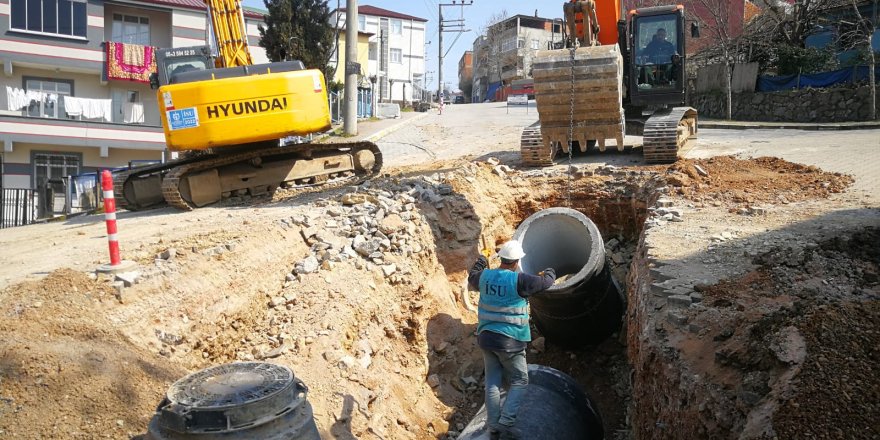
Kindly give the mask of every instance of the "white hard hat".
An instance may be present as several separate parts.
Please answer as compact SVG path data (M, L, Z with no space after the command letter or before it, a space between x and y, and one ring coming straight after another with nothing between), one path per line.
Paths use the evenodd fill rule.
M498 256L506 260L518 260L526 255L520 242L516 240L510 240L502 245L498 253Z

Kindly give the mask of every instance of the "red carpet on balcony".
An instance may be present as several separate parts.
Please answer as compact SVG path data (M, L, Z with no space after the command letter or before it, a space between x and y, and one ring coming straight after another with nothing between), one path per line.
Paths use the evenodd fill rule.
M105 46L107 50L107 70L108 80L125 80L145 83L149 83L149 75L156 71L156 64L154 48L150 46L145 46L115 42L106 42Z

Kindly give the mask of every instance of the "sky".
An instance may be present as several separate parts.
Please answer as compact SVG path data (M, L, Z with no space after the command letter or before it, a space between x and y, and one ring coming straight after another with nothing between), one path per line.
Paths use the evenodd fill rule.
M505 1L499 0L473 0L473 4L463 7L443 6L443 15L445 19L465 18L465 29L471 30L461 34L456 42L452 44L457 34L448 32L443 34L445 56L443 70L443 81L450 84L454 90L458 82L458 62L465 51L472 49L473 41L479 36L479 31L493 15L505 10L509 16L520 14L525 15L534 15L536 9L540 17L549 18L561 17L564 0L546 0L538 1L516 0ZM428 84L428 88L433 90L437 89L438 69L438 3L451 4L453 0L358 0L359 6L370 5L426 19L427 21L426 41L430 42L426 49L426 62L427 77L431 80ZM243 5L265 9L263 0L243 0ZM331 10L336 8L337 0L328 0ZM346 0L338 0L339 5L344 8L346 4ZM461 0L455 2L461 4Z

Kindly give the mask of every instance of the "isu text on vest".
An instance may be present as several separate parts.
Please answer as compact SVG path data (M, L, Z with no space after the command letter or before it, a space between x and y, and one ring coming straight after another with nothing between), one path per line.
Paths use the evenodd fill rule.
M288 102L286 97L281 98L264 99L241 102L237 102L228 104L218 104L207 107L207 114L209 119L221 117L228 117L234 115L241 115L266 112L280 110L286 110L288 107Z
M505 296L505 290L504 286L492 284L488 284L486 287L486 295L493 296L497 296L501 297Z

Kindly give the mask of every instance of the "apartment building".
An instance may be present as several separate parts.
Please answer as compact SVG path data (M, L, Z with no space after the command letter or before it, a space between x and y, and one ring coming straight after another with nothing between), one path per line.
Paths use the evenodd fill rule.
M473 51L474 55L474 85L473 98L476 103L486 99L492 99L495 91L506 85L510 85L512 81L531 77L531 67L536 51L548 49L553 43L562 40L562 22L558 19L554 20L535 16L515 15L498 22L489 27L486 34L477 38L474 42Z
M472 87L473 75L473 51L465 51L459 61L458 67L459 87L464 94L467 102L471 102L471 95L470 90L463 90L468 87Z
M47 186L49 180L108 168L125 166L132 162L162 160L165 156L165 145L155 93L148 85L148 73L155 70L154 49L159 48L205 45L208 40L208 21L204 3L199 0L0 0L0 62L4 71L0 77L0 106L0 175L3 188L41 189ZM248 39L255 62L267 62L265 51L259 47L258 23L262 23L263 14L249 9L245 14Z
M369 5L358 6L358 31L373 34L369 39L367 65L361 67L366 77L376 76L377 98L383 102L409 103L420 98L420 91L425 88L425 45L426 19L400 13ZM346 21L345 8L338 8L331 13L331 23L337 23L344 28Z

